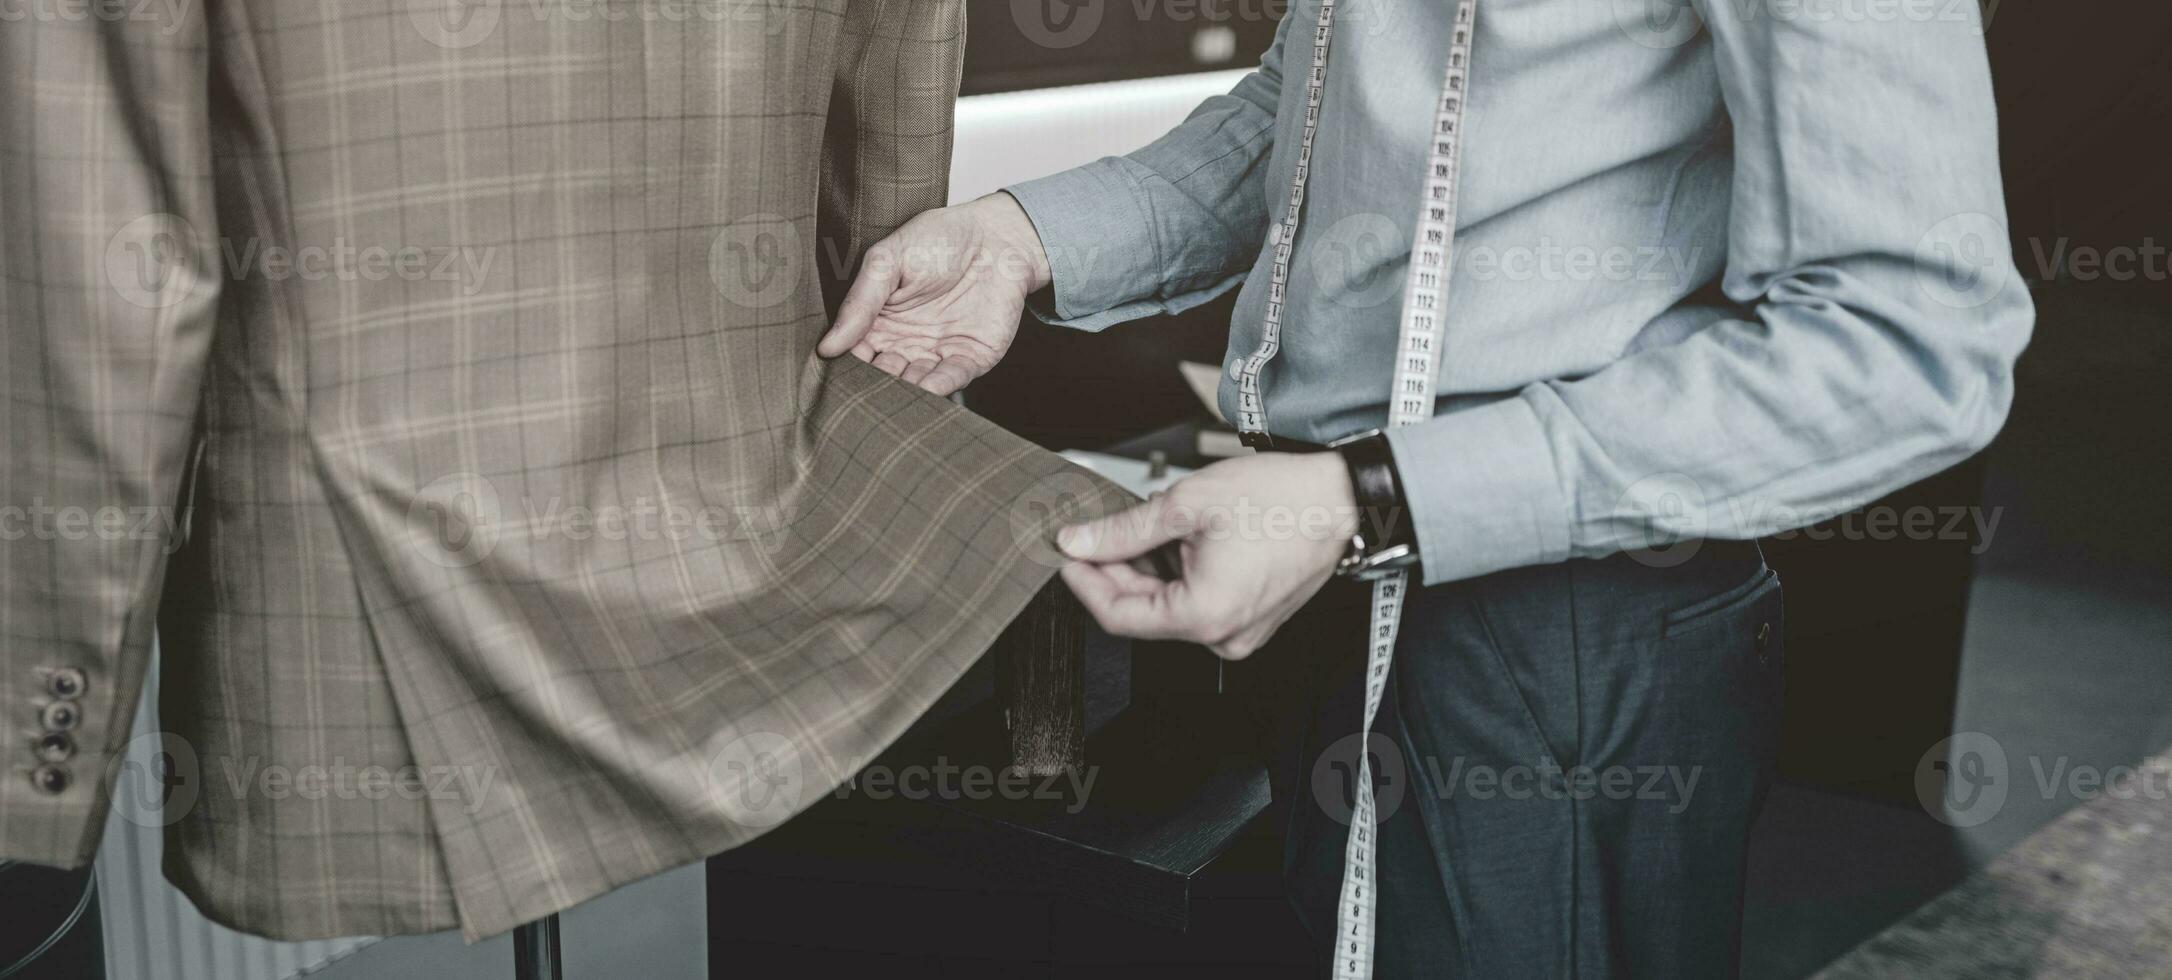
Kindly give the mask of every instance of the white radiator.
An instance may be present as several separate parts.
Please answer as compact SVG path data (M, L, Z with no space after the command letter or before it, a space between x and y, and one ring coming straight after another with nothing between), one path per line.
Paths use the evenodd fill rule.
M183 895L166 882L161 872L162 832L157 819L156 740L144 736L158 730L157 701L158 658L155 650L129 744L114 786L114 804L95 866L109 980L284 980L318 969L376 941L367 937L294 943L270 941L247 936L206 920Z

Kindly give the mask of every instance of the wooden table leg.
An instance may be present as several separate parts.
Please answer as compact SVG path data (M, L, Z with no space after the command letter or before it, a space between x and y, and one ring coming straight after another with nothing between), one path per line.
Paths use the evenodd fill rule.
M1059 578L1050 580L998 639L995 649L997 660L997 691L1008 730L1011 766L1035 775L1050 775L1083 766L1085 737L1085 649L1090 616Z

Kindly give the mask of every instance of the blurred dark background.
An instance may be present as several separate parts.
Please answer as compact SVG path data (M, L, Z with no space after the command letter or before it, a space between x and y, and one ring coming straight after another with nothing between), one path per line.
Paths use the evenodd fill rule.
M970 35L961 94L970 95L1158 76L1223 68L1251 68L1271 41L1287 0L1029 0L968 0Z

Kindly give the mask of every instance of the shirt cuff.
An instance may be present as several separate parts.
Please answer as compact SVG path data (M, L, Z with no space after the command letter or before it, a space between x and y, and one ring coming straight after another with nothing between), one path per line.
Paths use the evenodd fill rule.
M1419 425L1389 429L1387 435L1412 513L1422 564L1422 583L1427 586L1476 577L1509 568L1563 561L1569 556L1571 510L1558 478L1546 435L1535 412L1523 398L1511 398L1441 416Z
M1028 310L1044 322L1094 332L1115 324L1172 310L1151 296L1161 282L1149 214L1121 167L1114 160L1106 159L1002 189L1016 200L1033 223L1049 262L1053 290L1029 297Z
M1041 302L1051 323L1092 331L1121 321L1126 306L1143 306L1136 315L1159 312L1154 302L1142 302L1160 282L1147 210L1117 161L1104 159L1002 189L1018 202L1040 237L1040 246L1049 256L1049 279L1053 288L1053 303Z

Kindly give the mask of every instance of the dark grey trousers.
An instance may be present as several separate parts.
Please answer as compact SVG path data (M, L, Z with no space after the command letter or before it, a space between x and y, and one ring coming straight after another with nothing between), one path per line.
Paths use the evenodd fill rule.
M1724 977L1736 974L1747 835L1772 774L1782 699L1782 603L1779 583L1751 544L1705 541L1647 554L1529 568L1413 592L1405 607L1394 669L1371 745L1380 813L1377 976L1384 978ZM1338 582L1291 622L1260 656L1281 701L1269 709L1283 720L1276 800L1288 802L1285 866L1292 902L1324 951L1331 947L1357 740L1365 591Z

